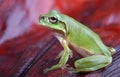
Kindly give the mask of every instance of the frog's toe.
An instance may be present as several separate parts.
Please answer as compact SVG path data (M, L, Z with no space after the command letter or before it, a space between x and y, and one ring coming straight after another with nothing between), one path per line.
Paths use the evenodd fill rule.
M51 71L47 68L43 70L44 73L48 73L46 72Z
M61 67L61 69L65 69L68 68L69 64L65 64L65 65Z
M71 74L73 74L78 73L74 70L69 70L68 72Z
M70 58L74 57L73 56L73 54L71 50L70 51Z
M67 70L71 71L76 70L72 67L66 67Z

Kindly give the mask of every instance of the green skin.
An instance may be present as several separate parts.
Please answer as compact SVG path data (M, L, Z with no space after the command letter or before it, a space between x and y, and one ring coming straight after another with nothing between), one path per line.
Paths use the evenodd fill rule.
M39 24L49 28L50 29L51 29L55 37L57 37L57 38L63 47L65 49L56 57L59 58L60 58L60 60L58 64L54 65L50 68L45 69L44 72L46 72L56 69L63 67L61 68L66 68L70 71L75 72L73 73L83 72L87 72L97 70L104 67L108 65L112 62L112 54L115 50L116 49L105 46L98 35L90 29L84 25L78 22L74 19L66 15L57 13L55 10L50 10L49 13L41 15L39 19ZM71 45L73 49L78 52L78 54L82 55L84 57L81 59L76 60L74 64L75 68L70 68L66 67L66 62L68 61L69 57L72 57L72 49L70 47Z

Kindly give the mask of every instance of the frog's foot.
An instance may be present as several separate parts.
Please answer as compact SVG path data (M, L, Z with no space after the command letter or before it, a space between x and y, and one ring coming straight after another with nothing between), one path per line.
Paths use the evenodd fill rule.
M62 66L58 65L54 65L53 67L44 69L43 72L46 73L57 68L60 68L61 66L61 69L64 69L68 67L69 65L70 64L66 64Z
M75 74L77 72L73 70L74 71L69 71L70 74Z
M74 57L73 56L73 54L71 50L70 51L70 58Z
M70 74L75 74L76 73L75 68L71 67L67 67L67 71L68 70Z
M47 68L43 70L44 73L48 73L46 72L50 71L49 68Z
M70 71L75 70L73 67L66 67L66 69Z
M61 69L65 69L68 68L69 64L65 64L65 65L61 67Z

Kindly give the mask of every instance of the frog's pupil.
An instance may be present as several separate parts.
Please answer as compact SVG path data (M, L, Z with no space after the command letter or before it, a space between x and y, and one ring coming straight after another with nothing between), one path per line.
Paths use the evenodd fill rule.
M55 17L51 17L52 20L56 20L56 18Z

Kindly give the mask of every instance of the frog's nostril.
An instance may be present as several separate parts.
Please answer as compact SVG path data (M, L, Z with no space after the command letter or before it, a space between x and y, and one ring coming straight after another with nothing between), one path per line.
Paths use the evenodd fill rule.
M45 17L44 16L40 16L39 19L44 19Z

